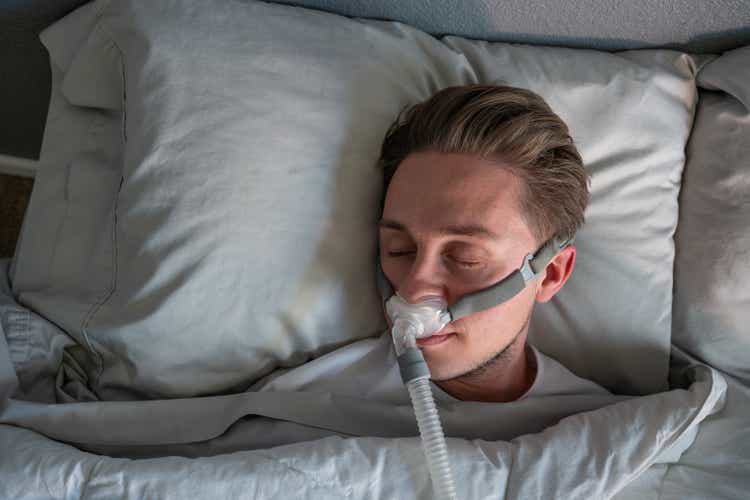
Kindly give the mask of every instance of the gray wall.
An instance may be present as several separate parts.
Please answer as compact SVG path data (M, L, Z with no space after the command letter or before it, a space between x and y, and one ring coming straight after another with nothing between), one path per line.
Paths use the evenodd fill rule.
M43 133L50 91L50 76L47 52L36 37L44 28L83 3L87 0L0 0L0 153L37 159Z
M453 34L480 39L615 50L651 47L671 47L696 52L716 53L750 44L750 0L572 0L568 1L538 0L277 0L278 2L316 8L345 15L396 20L407 23L434 34ZM0 153L30 158L38 158L49 96L49 72L46 53L36 36L43 28L85 2L85 0L0 0Z
M350 16L395 19L434 34L453 34L477 39L615 50L667 46L695 52L715 53L750 44L750 0L476 0L275 0L276 2L317 8Z

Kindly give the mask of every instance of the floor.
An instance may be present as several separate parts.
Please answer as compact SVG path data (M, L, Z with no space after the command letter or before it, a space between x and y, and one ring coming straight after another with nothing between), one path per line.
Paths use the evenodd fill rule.
M21 225L29 200L34 180L33 178L21 177L0 174L0 258L8 258L13 256Z

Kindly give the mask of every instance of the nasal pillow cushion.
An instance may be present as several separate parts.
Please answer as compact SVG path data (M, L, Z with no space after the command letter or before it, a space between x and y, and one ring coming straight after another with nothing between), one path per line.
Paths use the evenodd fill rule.
M695 63L690 56L666 49L615 53L475 41L450 36L439 39L401 23L348 18L301 8L256 2L148 1L129 0L106 4L90 37L72 61L62 88L73 104L125 109L123 180L116 200L113 266L88 271L111 275L113 287L100 301L81 308L81 327L71 334L85 344L89 355L81 362L97 395L104 399L193 396L241 390L276 367L296 365L346 343L378 334L385 326L375 285L376 225L383 185L375 164L385 131L402 108L423 100L446 86L476 83L502 83L531 89L542 95L569 126L592 177L591 202L578 239L575 272L552 302L535 307L530 341L579 375L626 393L650 393L666 388L670 344L673 241L684 152L696 100ZM55 311L42 303L35 306L54 321Z

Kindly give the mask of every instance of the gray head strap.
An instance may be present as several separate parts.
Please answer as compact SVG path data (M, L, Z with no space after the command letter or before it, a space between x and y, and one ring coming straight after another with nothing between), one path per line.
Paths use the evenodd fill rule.
M523 290L528 282L534 279L560 251L572 243L572 239L566 240L553 236L533 254L528 254L524 259L523 265L501 281L483 290L466 295L454 304L447 308L453 321L477 312L491 308L504 302L515 296ZM378 260L377 285L384 303L395 293L382 271Z
M535 254L529 254L525 256L522 266L501 281L483 290L466 295L454 304L448 307L452 321L456 320L474 313L493 307L511 299L523 290L528 282L533 280L561 250L571 244L571 240L564 240L554 237L541 246Z

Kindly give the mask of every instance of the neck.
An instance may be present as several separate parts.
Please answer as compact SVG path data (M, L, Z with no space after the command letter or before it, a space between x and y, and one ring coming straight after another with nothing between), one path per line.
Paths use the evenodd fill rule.
M434 382L445 392L458 399L464 401L497 402L510 402L518 399L529 389L534 382L536 375L536 368L532 351L524 340L511 345L501 359L484 368L477 373L473 372L467 375L444 381Z

